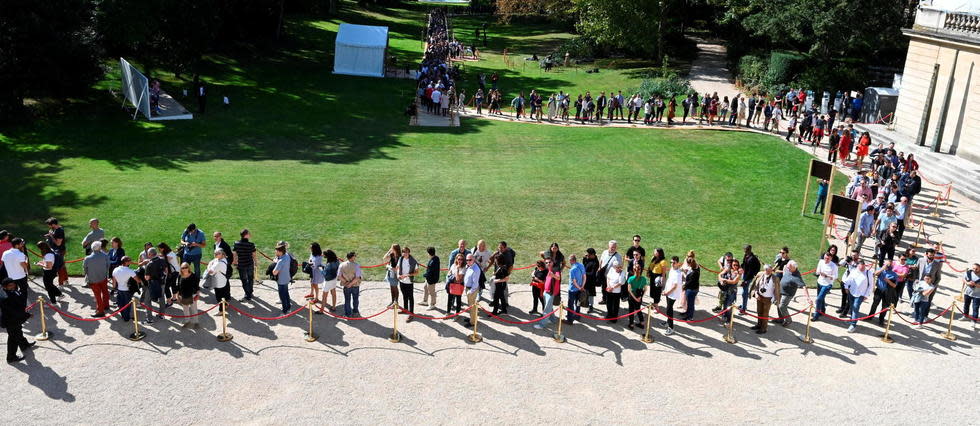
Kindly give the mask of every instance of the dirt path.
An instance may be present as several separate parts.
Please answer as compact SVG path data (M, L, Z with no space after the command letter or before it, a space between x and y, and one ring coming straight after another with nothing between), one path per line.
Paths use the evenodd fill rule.
M692 87L699 93L716 93L720 96L731 96L738 92L733 83L732 77L727 67L726 48L717 42L700 39L696 39L699 54L692 64L689 76Z

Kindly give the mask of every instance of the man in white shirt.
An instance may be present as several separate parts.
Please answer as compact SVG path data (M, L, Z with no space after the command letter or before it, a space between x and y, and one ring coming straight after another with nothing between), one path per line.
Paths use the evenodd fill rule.
M666 313L667 317L667 321L660 323L667 326L665 335L669 335L673 334L673 319L674 311L673 309L675 302L681 298L683 294L683 275L680 268L681 262L677 256L671 257L671 268L668 274L667 280L664 284L664 295L666 296L667 304Z
M227 274L228 266L225 253L223 249L218 249L214 251L214 258L209 262L205 273L211 278L216 299L216 303L220 303L223 299L225 302L230 301L230 288L228 284L228 279ZM223 306L219 306L219 310L216 316L220 316Z
M465 323L466 327L470 327L477 321L478 310L474 305L477 303L477 299L479 292L479 279L481 271L473 254L466 255L466 271L464 277L464 285L468 304L473 307L470 311L470 318Z
M838 265L833 262L831 253L829 251L824 254L824 258L819 261L815 271L817 276L818 290L815 311L812 316L813 321L818 320L821 315L825 313L826 305L826 297L829 293L838 275Z
M111 273L113 284L113 288L117 293L117 306L121 308L132 300L132 292L129 286L130 278L140 283L140 279L136 271L130 268L132 261L130 257L124 256L121 260L121 265L115 268ZM126 309L119 313L124 321L127 322L131 320L132 309Z
M16 283L20 292L26 296L29 290L27 277L29 270L28 259L24 253L25 243L22 238L13 238L11 242L12 247L3 253L1 260L2 260L8 277Z
M750 292L752 296L757 298L757 312L759 316L757 324L751 328L758 334L763 334L767 332L768 320L763 318L768 317L772 304L779 301L780 297L780 285L779 280L775 275L771 265L767 264L763 266L763 271L757 274L753 281Z
M609 266L606 276L606 283L605 290L608 295L606 301L607 310L605 318L614 318L619 315L619 311L622 287L626 282L626 274L622 265L618 260L613 260ZM616 324L617 320L611 320L610 323Z
M874 283L871 271L867 267L864 260L858 260L858 265L857 269L850 273L845 280L851 302L851 321L847 332L852 333L856 330L857 320L860 310L860 306L867 297L871 295Z

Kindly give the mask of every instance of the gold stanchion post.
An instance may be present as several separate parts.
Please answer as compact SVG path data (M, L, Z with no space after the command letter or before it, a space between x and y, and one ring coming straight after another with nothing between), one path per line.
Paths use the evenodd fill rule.
M468 336L469 340L474 343L482 342L482 336L478 333L478 329L479 315L472 315L473 309L478 309L479 302L477 298L477 302L475 304L471 304L471 316L476 319L473 322L473 334Z
M920 247L919 243L922 231L923 231L923 222L920 218L920 222L919 224L917 234L914 243L910 246L914 248L918 248Z
M233 336L227 332L227 301L222 298L221 302L222 329L222 333L217 335L217 340L220 342L226 342L232 340Z
M952 184L951 184L947 186L947 189L946 194L944 198L944 205L949 205L949 203L951 192Z
M811 331L812 315L814 308L813 302L811 303L808 309L807 318L807 323L804 336L799 338L802 342L808 344L812 344L814 341L811 335Z
M931 213L930 214L931 217L940 217L940 215L938 212L938 208L940 203L938 199L936 200L935 201L935 206L933 212Z
M134 325L134 333L130 334L129 339L133 341L138 341L143 339L146 335L146 333L141 331L139 327L138 308L138 299L134 296L132 299L131 305L133 312L133 316L132 320Z
M653 305L648 303L647 308L648 313L647 317L645 334L642 340L645 343L652 343L655 341L651 338L650 333L651 328Z
M966 285L965 281L962 285L961 289L961 293L953 299L957 302L963 302L965 297L965 291Z
M946 339L952 341L956 341L956 336L952 332L952 327L955 311L955 302L953 302L950 307L950 314L947 331L941 335Z
M894 341L889 335L892 322L892 318L895 308L895 304L890 304L889 309L887 321L884 334L881 338L881 341L888 343L893 343Z
M39 312L42 328L41 332L35 336L35 339L39 341L44 341L49 340L49 334L46 329L46 320L44 310L44 305L42 296L38 296L37 303L40 309Z
M304 334L306 334L306 342L313 342L317 340L318 336L314 333L313 324L314 313L313 310L313 301L309 299L308 303L309 325L308 332Z
M562 302L559 307L560 311L559 314L559 318L556 330L557 330L553 337L555 342L560 343L565 343L566 339L562 332L562 328L564 316L563 316L565 308L564 304Z
M729 313L730 317L728 327L728 332L724 339L726 343L733 344L738 342L734 337L733 332L735 311L734 306L736 304L732 303L729 308Z
M393 343L397 343L401 341L401 336L399 332L397 327L398 321L397 321L399 310L399 306L397 301L392 303L393 317L393 329L392 333L389 338L389 341Z

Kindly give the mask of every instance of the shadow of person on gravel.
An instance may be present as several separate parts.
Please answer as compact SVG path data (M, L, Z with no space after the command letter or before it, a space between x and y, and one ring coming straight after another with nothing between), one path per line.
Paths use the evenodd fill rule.
M28 375L28 383L43 391L46 396L52 399L68 402L74 402L76 399L74 395L68 391L68 385L66 380L66 376L61 376L51 368L40 363L35 357L32 351L28 351L25 355L25 362L13 363L13 367L23 373Z

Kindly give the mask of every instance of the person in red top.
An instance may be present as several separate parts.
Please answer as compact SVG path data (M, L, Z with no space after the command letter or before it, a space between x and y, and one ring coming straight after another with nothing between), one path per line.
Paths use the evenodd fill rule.
M8 231L4 230L0 230L0 256L12 247L10 240L11 236Z
M864 159L869 153L869 148L871 144L871 140L870 136L868 132L864 132L860 137L857 146L857 153L856 166L859 170L862 167Z
M806 91L801 88L798 92L798 104L804 104L804 103L806 99Z
M914 154L909 154L906 159L904 166L906 172L914 171L919 169L919 164L914 158ZM0 253L2 253L2 248L0 248Z
M848 131L841 126L840 127L841 135L838 148L838 152L842 167L844 164L845 166L845 161L849 159L852 141L852 137L851 132Z

